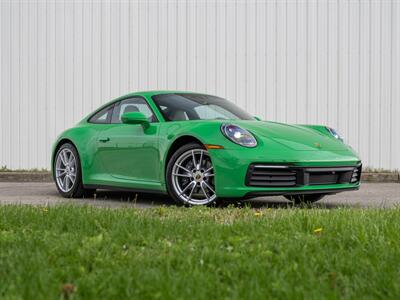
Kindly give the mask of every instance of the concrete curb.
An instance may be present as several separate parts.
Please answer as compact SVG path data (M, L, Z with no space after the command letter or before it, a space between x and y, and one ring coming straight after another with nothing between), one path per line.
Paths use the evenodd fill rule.
M367 173L362 173L362 181L367 182L395 182L400 183L400 173L393 172L391 173L387 173L381 172L383 173L374 172L368 173L370 172L365 172Z
M9 172L0 172L0 182L52 182L53 180L50 172L30 172L28 171L24 172L14 171ZM362 174L362 182L393 182L400 183L400 173L395 172L391 173L366 172Z
M19 171L12 171L8 172L0 172L0 182L52 182L53 180L50 172L43 172L25 171L27 172Z

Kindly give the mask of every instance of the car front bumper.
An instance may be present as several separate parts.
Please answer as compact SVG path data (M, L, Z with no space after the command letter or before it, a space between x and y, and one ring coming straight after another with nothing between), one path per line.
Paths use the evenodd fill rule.
M218 197L225 198L246 198L269 195L311 194L316 193L332 194L345 191L358 190L360 185L361 167L360 159L348 151L298 151L287 153L281 153L274 156L247 149L239 150L224 149L222 150L209 150L215 172L215 186ZM249 179L249 171L252 165L260 165L270 167L278 168L278 170L292 171L292 174L282 174L286 179L290 175L290 180L286 181L280 179L274 179L273 174L266 173L265 180L258 178L257 184L252 183ZM352 182L351 176L353 168L359 170L357 181ZM276 180L280 184L274 184ZM286 160L281 158L286 156Z

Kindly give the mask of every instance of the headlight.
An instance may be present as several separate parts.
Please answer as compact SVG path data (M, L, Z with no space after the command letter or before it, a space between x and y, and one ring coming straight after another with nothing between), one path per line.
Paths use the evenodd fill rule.
M326 127L327 131L334 137L339 140L343 142L344 141L343 139L335 129L328 127Z
M221 129L222 133L230 140L235 143L245 147L253 147L257 146L257 141L253 135L249 132L246 130L235 125L229 124L222 124Z

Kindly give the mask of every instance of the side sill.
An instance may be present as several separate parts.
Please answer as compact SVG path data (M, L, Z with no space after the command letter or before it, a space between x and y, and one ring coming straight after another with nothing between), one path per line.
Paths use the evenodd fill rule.
M106 185L86 184L88 185L84 185L85 190L86 189L98 189L114 191L128 192L145 193L154 194L167 195L169 194L165 191L158 190L152 189L140 189L125 187L114 186Z

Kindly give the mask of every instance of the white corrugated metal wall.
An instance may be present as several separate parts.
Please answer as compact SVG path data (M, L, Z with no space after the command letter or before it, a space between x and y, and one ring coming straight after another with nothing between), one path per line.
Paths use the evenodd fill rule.
M176 89L206 92L226 97L252 113L266 119L294 123L311 123L326 124L338 129L352 146L359 151L366 165L375 168L400 169L400 0L326 1L309 0L265 1L226 0L206 1L154 0L146 1L54 0L20 1L0 0L0 144L0 164L9 168L49 168L50 147L57 134L106 101L130 91L154 89Z

